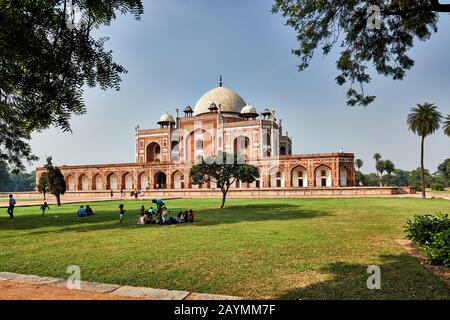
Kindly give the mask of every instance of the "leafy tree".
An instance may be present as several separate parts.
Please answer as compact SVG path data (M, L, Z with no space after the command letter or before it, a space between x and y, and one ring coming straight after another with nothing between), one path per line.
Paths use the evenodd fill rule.
M56 196L58 206L61 206L60 196L66 192L66 183L63 175L58 167L52 165L52 157L47 157L47 163L44 167L46 170L41 176L39 180L38 191L44 194L44 199L47 192L52 194Z
M443 123L444 133L445 134L450 137L450 114L445 117L447 118L445 118Z
M38 192L43 194L44 198L44 201L46 201L46 195L48 191L49 186L48 185L48 177L47 173L44 173L40 176L38 184L37 189Z
M36 189L36 184L35 171L34 171L30 173L25 173L11 174L11 181L8 188L9 190L17 192L31 191L35 191Z
M383 173L386 169L386 165L385 161L381 160L378 160L376 163L376 169L379 174L380 181L379 182L380 188L382 185L382 178Z
M131 12L137 20L143 13L143 6L140 0L1 0L0 5L0 159L6 160L14 171L24 170L24 161L33 161L37 159L32 153L28 142L31 133L53 126L57 127L65 131L70 131L70 121L72 116L81 115L86 111L82 96L85 88L98 86L102 89L120 89L121 75L126 72L125 68L113 61L112 52L104 48L107 37L95 38L91 30L105 26L109 26L119 13L126 14ZM79 8L81 12L74 14L74 8Z
M230 154L219 151L217 155L207 158L205 162L203 158L201 163L194 165L191 169L190 174L193 184L200 184L210 182L215 182L222 192L222 202L220 207L223 208L226 200L227 193L231 185L238 180L242 182L253 183L259 176L259 172L257 167L245 163L241 157L236 154Z
M423 170L420 167L410 172L410 185L419 191L423 191L424 188L429 188L431 184L432 178L431 174L430 173L427 169Z
M405 76L406 72L413 67L414 61L408 56L408 52L413 46L415 40L425 41L429 39L433 32L437 32L437 23L440 12L450 12L450 4L443 4L438 0L379 0L367 1L363 0L345 1L277 0L276 0L271 12L282 14L287 19L286 24L296 30L299 47L292 52L300 58L299 71L305 70L309 65L314 53L319 49L323 55L328 55L334 46L338 45L341 49L340 56L336 63L337 68L341 73L335 78L339 86L349 83L349 88L347 92L347 104L351 106L359 105L366 106L375 100L375 96L365 95L363 86L372 80L367 70L371 64L378 74L397 80L402 80ZM379 12L379 21L376 19ZM378 8L371 6L376 4Z
M390 160L385 160L384 162L385 170L387 174L387 178L386 185L389 185L390 177L390 175L394 172L395 168L395 167L394 163Z
M369 173L371 174L364 175L365 185L368 186L379 186L380 182L380 179L377 174L373 173Z
M397 186L409 186L411 185L410 178L410 172L399 169L394 169L393 174L393 175L390 180L391 184Z
M450 186L450 158L448 158L442 163L438 165L438 174L442 176L444 178L446 187L447 186Z
M5 162L0 160L0 191L9 191L11 190L7 190L9 183L10 185L11 180L8 166L7 165Z
M421 158L422 188L421 186L422 194L422 198L426 198L425 188L424 165L424 145L425 137L432 134L439 129L440 124L442 116L441 115L434 104L425 103L423 104L417 104L417 106L411 109L411 113L408 115L407 122L409 128L413 133L418 134L421 138Z

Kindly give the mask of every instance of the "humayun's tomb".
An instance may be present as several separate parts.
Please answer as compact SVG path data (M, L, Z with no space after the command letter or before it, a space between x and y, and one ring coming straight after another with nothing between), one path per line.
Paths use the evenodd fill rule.
M254 107L247 104L240 95L222 86L222 80L220 85L204 94L198 101L193 109L189 105L184 108L182 116L177 108L174 117L167 112L160 117L157 128L147 129L135 128L135 163L113 164L67 165L59 166L65 177L68 194L93 196L97 195L108 196L112 190L115 195L122 190L127 194L139 190L139 195L156 196L216 196L218 191L213 184L193 185L189 177L190 168L200 159L213 155L219 151L241 154L248 163L258 166L261 178L250 184L237 181L231 188L230 196L278 196L327 195L361 195L398 193L389 188L383 191L372 188L364 188L356 192L355 183L354 154L342 152L292 155L292 140L283 129L281 119L276 119L275 110L264 109L259 114ZM36 169L36 179L37 183L44 168Z

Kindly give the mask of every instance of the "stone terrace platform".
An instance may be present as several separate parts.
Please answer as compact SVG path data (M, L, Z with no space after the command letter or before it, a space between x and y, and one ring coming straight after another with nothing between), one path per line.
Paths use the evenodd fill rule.
M43 277L32 275L25 275L8 272L0 272L0 300L87 300L119 300L123 299L142 300L243 300L239 297L198 293L194 293L183 291L137 287L81 281L80 285L80 289L69 289L67 280L59 278Z

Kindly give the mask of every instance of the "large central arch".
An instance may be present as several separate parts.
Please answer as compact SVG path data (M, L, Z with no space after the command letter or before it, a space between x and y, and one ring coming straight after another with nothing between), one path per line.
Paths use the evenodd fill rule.
M155 142L151 142L153 143L148 144L146 148L146 162L161 162L161 148L159 144Z
M206 131L202 129L197 129L189 134L186 139L185 152L185 157L187 161L198 161L203 158L206 158L213 155L214 151L213 140L210 134Z

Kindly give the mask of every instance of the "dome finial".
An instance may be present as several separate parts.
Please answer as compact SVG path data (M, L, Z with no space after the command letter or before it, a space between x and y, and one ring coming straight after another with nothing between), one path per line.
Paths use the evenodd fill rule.
M222 83L223 85L222 80L222 75L220 75L219 80L219 87L222 87Z

